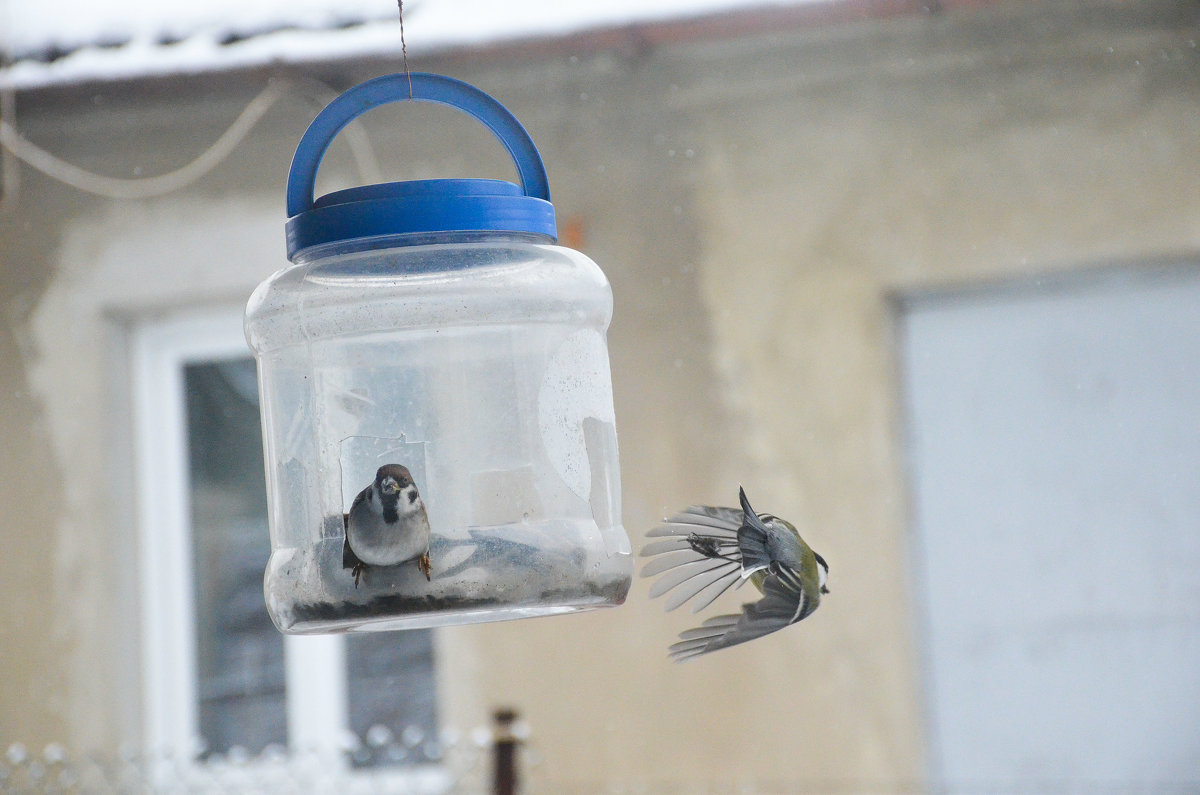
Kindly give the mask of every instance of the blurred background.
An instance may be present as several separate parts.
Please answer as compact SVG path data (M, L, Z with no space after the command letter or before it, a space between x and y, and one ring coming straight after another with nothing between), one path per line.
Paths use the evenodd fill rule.
M409 67L462 78L498 98L525 124L546 162L562 243L587 253L609 276L616 305L609 337L623 478L624 523L636 550L659 519L689 504L735 505L741 483L758 509L789 518L830 564L830 594L803 624L682 666L668 662L665 647L699 618L652 603L640 578L622 608L571 616L360 637L282 638L262 603L262 573L269 550L254 368L241 333L241 312L254 285L285 264L283 193L292 152L309 121L336 94L365 79L404 69L396 7L385 0L63 4L0 0L0 758L0 791L489 791L494 738L517 737L521 791L541 793L1197 792L1200 788L1200 9L1192 0L698 2L572 3L409 0L404 19ZM402 103L377 110L338 137L323 165L317 192L388 180L458 176L514 178L505 151L482 127L446 108ZM736 611L744 591L728 595L707 613ZM521 719L498 729L491 715L504 707Z

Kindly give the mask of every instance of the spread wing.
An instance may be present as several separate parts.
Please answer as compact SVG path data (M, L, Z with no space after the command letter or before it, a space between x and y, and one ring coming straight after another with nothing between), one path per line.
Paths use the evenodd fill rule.
M357 566L363 565L362 562L353 551L350 546L348 529L350 513L354 511L356 507L367 499L368 490L370 486L360 491L353 500L350 508L350 512L344 513L342 517L343 525L343 529L346 534L343 546L343 569L352 569Z
M643 567L641 577L663 575L651 586L650 595L653 599L673 591L666 601L666 610L672 610L693 599L692 612L701 610L726 591L742 582L742 556L738 540L738 532L743 522L743 510L723 507L692 506L668 518L665 524L650 530L646 536L659 539L646 544L640 553L644 557L657 556Z
M361 561L350 547L349 543L348 532L343 543L343 550L342 563L343 569L352 569L357 566L362 565ZM343 514L343 529L347 528L349 519L349 514Z
M344 514L344 520L348 522L349 513L351 513L362 503L367 500L371 485L361 490L354 498L348 513Z
M774 564L762 583L763 596L759 601L743 605L741 614L722 615L707 620L699 627L680 633L680 641L670 645L669 656L676 661L685 661L700 655L748 641L776 631L803 619L816 608L816 604L808 599L795 572L784 566Z

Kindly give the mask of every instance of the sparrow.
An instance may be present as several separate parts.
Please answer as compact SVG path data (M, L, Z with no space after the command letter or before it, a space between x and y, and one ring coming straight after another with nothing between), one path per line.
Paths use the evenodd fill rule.
M425 506L408 469L399 464L385 464L378 469L374 481L357 494L348 513L343 514L345 537L343 549L343 568L352 570L356 589L367 566L395 566L416 557L420 569L429 581L431 568L429 556L430 529Z
M641 556L662 555L644 566L642 577L664 574L650 589L652 599L674 590L664 606L670 611L694 598L692 612L698 612L736 584L739 588L748 578L763 595L757 602L744 604L741 614L722 615L706 620L701 626L680 633L680 640L669 647L669 657L678 662L751 640L799 622L816 610L823 594L827 594L828 563L808 546L791 523L769 514L757 514L752 508L743 488L739 490L741 508L693 506L666 519L666 524L652 529L646 536L666 539L645 544Z

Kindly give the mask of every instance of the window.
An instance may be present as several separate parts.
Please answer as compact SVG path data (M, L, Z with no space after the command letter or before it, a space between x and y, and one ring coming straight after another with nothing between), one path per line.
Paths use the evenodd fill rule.
M252 359L239 358L189 363L183 365L192 554L198 725L207 753L225 753L238 745L255 754L271 744L287 744L284 644L262 605L261 588L254 589L270 556L261 443L255 436L257 423L256 374Z
M251 758L285 745L298 752L316 752L338 760L347 771L385 769L438 789L438 777L427 763L438 756L437 711L432 630L350 636L282 636L270 622L263 599L263 573L270 552L255 368L243 338L240 309L152 321L135 329L133 366L139 503L139 546L146 747L152 752L201 761L230 755ZM361 741L351 751L348 732Z

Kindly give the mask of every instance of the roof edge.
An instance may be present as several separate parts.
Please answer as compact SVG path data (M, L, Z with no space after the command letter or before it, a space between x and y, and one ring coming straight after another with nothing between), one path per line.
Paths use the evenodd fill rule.
M246 37L196 35L180 41L156 42L133 40L117 45L91 45L68 52L50 62L26 59L0 66L0 89L17 92L212 75L290 66L318 66L350 61L394 60L400 57L398 28L394 20L358 23L335 30L284 28ZM544 56L590 54L601 50L636 54L661 45L710 39L743 37L781 30L839 24L994 5L1005 0L826 0L820 2L732 9L694 16L596 27L574 32L539 35L522 35L481 43L462 41L422 47L419 42L408 41L409 57L453 58L470 62L508 57L515 54Z

